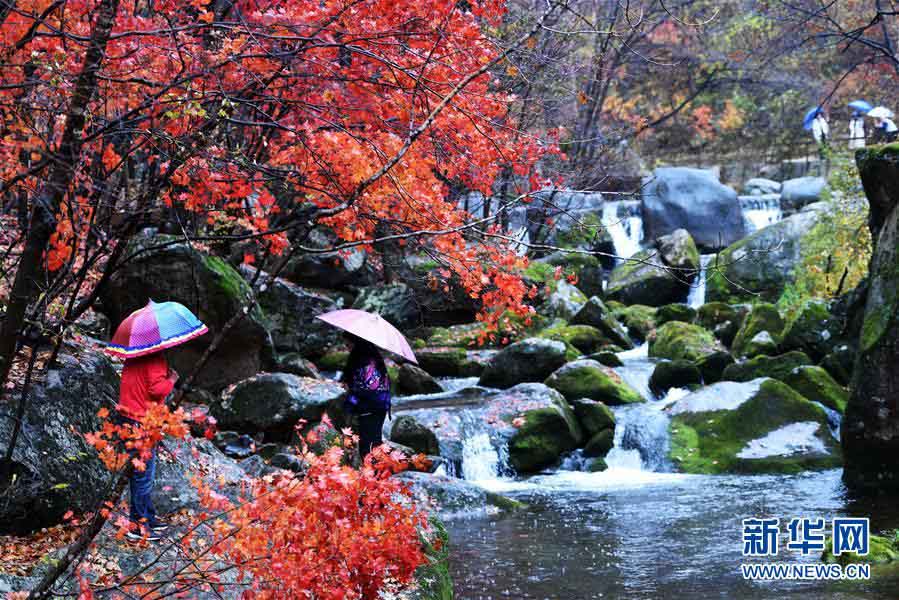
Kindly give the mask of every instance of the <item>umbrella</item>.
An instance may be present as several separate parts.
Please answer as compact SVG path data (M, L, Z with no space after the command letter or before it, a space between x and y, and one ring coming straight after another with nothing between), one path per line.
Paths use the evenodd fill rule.
M821 111L820 107L815 107L807 112L803 120L803 126L805 130L810 130L813 122L815 118Z
M879 106L872 109L868 112L866 116L873 118L892 118L894 114L891 110L883 106Z
M872 105L867 102L863 100L856 100L849 103L848 102L848 106L863 113L867 113L872 109Z
M150 354L179 345L206 333L208 329L189 309L177 302L156 303L151 300L146 306L133 312L121 323L106 350L108 354L122 358L133 358Z
M315 317L323 321L370 342L379 347L401 356L417 364L417 360L406 338L392 325L378 314L356 309L342 309L328 312Z

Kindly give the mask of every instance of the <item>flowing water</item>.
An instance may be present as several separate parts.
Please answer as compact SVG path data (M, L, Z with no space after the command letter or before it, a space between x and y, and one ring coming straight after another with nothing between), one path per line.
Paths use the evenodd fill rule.
M489 435L470 432L463 443L463 477L528 504L526 509L511 513L450 520L447 524L452 546L451 567L457 598L475 600L514 598L524 600L566 599L759 598L893 599L899 597L899 575L888 572L868 582L750 582L740 576L743 517L778 517L783 521L796 517L871 516L874 531L899 527L899 510L894 500L872 505L852 503L845 493L838 470L774 476L712 476L676 474L668 462L668 417L662 409L688 392L672 388L664 398L653 398L647 386L654 364L645 345L619 355L625 364L615 371L649 400L645 403L615 409L617 423L614 447L606 459L610 469L597 474L581 471L587 462L576 451L556 470L528 478L507 478L502 449L493 448ZM817 562L818 556L781 551L779 562Z
M623 259L629 258L640 250L643 237L643 222L640 213L640 203L636 201L618 201L616 202L605 202L602 207L603 211L601 221L608 231L612 239L616 254L619 262Z
M687 300L687 304L694 309L700 308L705 302L706 298L707 276L707 268L710 262L715 258L714 254L700 255L700 271L697 276L697 280L692 284Z
M768 226L781 220L783 215L781 210L779 193L757 196L742 196L739 198L744 217L749 226L749 233L753 232Z

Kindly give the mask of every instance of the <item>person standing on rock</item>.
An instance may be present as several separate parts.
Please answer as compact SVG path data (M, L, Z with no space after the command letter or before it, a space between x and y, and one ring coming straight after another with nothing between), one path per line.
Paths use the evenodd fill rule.
M345 336L351 345L351 350L341 379L348 386L348 395L344 405L347 411L356 416L360 455L363 459L375 447L382 443L382 433L383 425L391 405L390 381L385 362L381 353L375 345L348 332Z
M173 390L178 378L177 372L170 368L163 353L159 352L153 354L126 360L122 372L120 388L120 399L117 407L120 424L128 424L139 427L151 404L162 403ZM152 449L151 457L145 461L145 470L132 469L129 483L130 491L130 519L135 526L127 534L128 538L134 540L147 539L151 541L158 540L168 526L157 517L151 494L155 484L156 450Z

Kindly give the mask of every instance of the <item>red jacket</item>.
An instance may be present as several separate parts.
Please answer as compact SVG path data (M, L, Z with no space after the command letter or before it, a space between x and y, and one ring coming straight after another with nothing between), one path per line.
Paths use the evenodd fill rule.
M142 357L126 360L122 373L120 387L120 399L117 409L124 416L137 420L142 419L146 413L150 403L162 403L173 389L175 381L174 377L168 377L168 364L163 354L155 353Z

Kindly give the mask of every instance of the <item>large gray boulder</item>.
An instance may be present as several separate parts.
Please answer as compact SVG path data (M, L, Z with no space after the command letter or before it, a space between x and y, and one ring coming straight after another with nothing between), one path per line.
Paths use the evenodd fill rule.
M791 179L783 182L781 193L781 206L785 213L792 213L798 211L807 205L821 200L823 191L826 187L827 183L826 179L822 177L799 177L801 178Z
M218 333L232 317L240 313L248 303L252 291L241 274L221 258L202 252L172 236L150 235L138 238L129 248L130 260L112 277L102 294L103 311L116 325L133 311L146 305L149 300L180 302L193 311L209 328L209 333L169 352L171 365L182 374L190 372ZM255 374L272 358L273 348L262 309L257 306L228 331L226 343L220 344L194 382L197 387L216 390Z
M340 341L340 333L336 328L314 317L320 314L338 309L339 305L330 298L307 290L282 278L273 278L268 272L258 275L257 284L261 286L258 299L276 351L280 353L297 353L302 356L315 358L320 356L330 347L337 345ZM242 264L240 269L249 283L256 279L257 269Z
M287 439L300 418L313 423L319 420L330 407L339 408L346 391L340 383L281 373L263 373L242 381L226 390L221 399L210 407L210 412L216 419L221 429L252 433L263 432L273 439Z
M283 277L299 285L315 288L338 289L349 289L372 284L376 281L374 270L368 263L366 251L351 248L348 252L328 252L300 253L289 260L283 271ZM303 244L307 247L322 249L326 249L335 245L337 241L333 234L320 230L314 230Z
M777 194L781 192L782 187L781 183L773 180L759 177L760 178L753 178L745 182L743 186L743 193L747 195L758 196L772 194Z
M821 213L816 205L760 230L732 245L721 252L707 279L707 301L719 301L731 303L761 299L771 302L777 302L787 285L795 280L795 270L802 260L802 239L818 223Z
M700 265L698 249L687 231L683 229L679 229L656 239L653 246L639 252L613 270L606 289L606 298L630 305L635 304L658 306L685 301L689 294L691 282L695 279Z
M479 384L486 387L507 388L523 382L535 382L542 381L566 362L566 347L563 342L538 338L529 338L512 344L492 356L481 375Z
M112 365L97 349L66 344L60 353L56 364L43 379L33 383L22 422L22 427L12 455L12 474L16 476L15 482L0 493L0 532L26 531L60 523L65 512L71 510L77 513L95 510L97 501L110 484L112 476L85 440L84 434L100 430L101 420L96 413L102 408L113 410L118 398L118 378ZM0 404L0 448L5 452L11 440L15 410L20 395L18 389L12 389L7 397L16 401Z
M733 243L745 236L745 227L741 209L735 191L719 182L715 174L709 170L681 167L665 167L654 170L652 177L645 181L642 194L642 210L647 237L658 237L682 228L688 230L698 246L705 249L718 249Z

